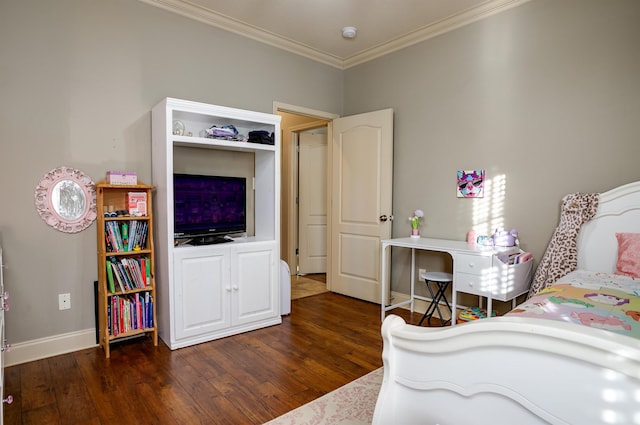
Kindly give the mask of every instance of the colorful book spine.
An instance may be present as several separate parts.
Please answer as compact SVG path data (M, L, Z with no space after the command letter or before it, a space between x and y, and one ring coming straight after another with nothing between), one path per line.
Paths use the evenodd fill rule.
M142 330L154 328L153 309L153 300L149 292L125 295L117 295L111 296L107 307L108 317L108 327L109 335L115 336L137 330Z
M110 293L115 293L115 288L113 272L112 265L111 267L112 261L108 259L107 258L106 265L106 271L108 284L108 288Z

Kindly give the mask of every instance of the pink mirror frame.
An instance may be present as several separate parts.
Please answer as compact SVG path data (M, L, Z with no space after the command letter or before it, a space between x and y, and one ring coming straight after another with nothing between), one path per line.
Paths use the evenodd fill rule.
M34 196L36 210L46 224L62 232L69 233L77 233L89 227L96 218L96 192L94 182L80 170L62 166L53 169L44 175L36 188Z

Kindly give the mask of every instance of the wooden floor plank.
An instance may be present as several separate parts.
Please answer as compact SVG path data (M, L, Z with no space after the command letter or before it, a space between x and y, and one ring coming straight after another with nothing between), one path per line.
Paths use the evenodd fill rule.
M56 383L55 391L55 395L61 423L68 424L98 424L97 417L97 412L91 401L91 398L83 379L82 373L73 356L56 356L49 359L49 364L52 382Z
M380 306L332 293L325 293L293 300L291 314L283 318L283 324L172 351L162 341L156 348L148 337L112 345L110 360L99 347L9 367L5 371L6 391L14 396L14 404L4 406L4 424L93 424L97 425L126 424L185 424L189 423L243 425L261 424L339 387L381 366ZM417 323L421 315L403 310L393 311L412 323Z

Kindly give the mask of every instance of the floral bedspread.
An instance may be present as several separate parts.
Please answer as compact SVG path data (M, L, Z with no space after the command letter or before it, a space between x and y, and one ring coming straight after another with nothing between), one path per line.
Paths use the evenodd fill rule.
M533 317L571 322L615 332L636 338L640 338L640 279L634 279L626 276L581 270L577 270L561 278L554 284L542 290L536 295L506 314L510 316Z

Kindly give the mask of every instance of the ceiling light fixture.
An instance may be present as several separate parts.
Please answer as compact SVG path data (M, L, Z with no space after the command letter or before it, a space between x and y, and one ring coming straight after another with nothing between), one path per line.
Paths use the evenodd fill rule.
M352 26L349 26L342 28L342 34L343 38L350 39L352 39L356 37L357 32L357 28Z

